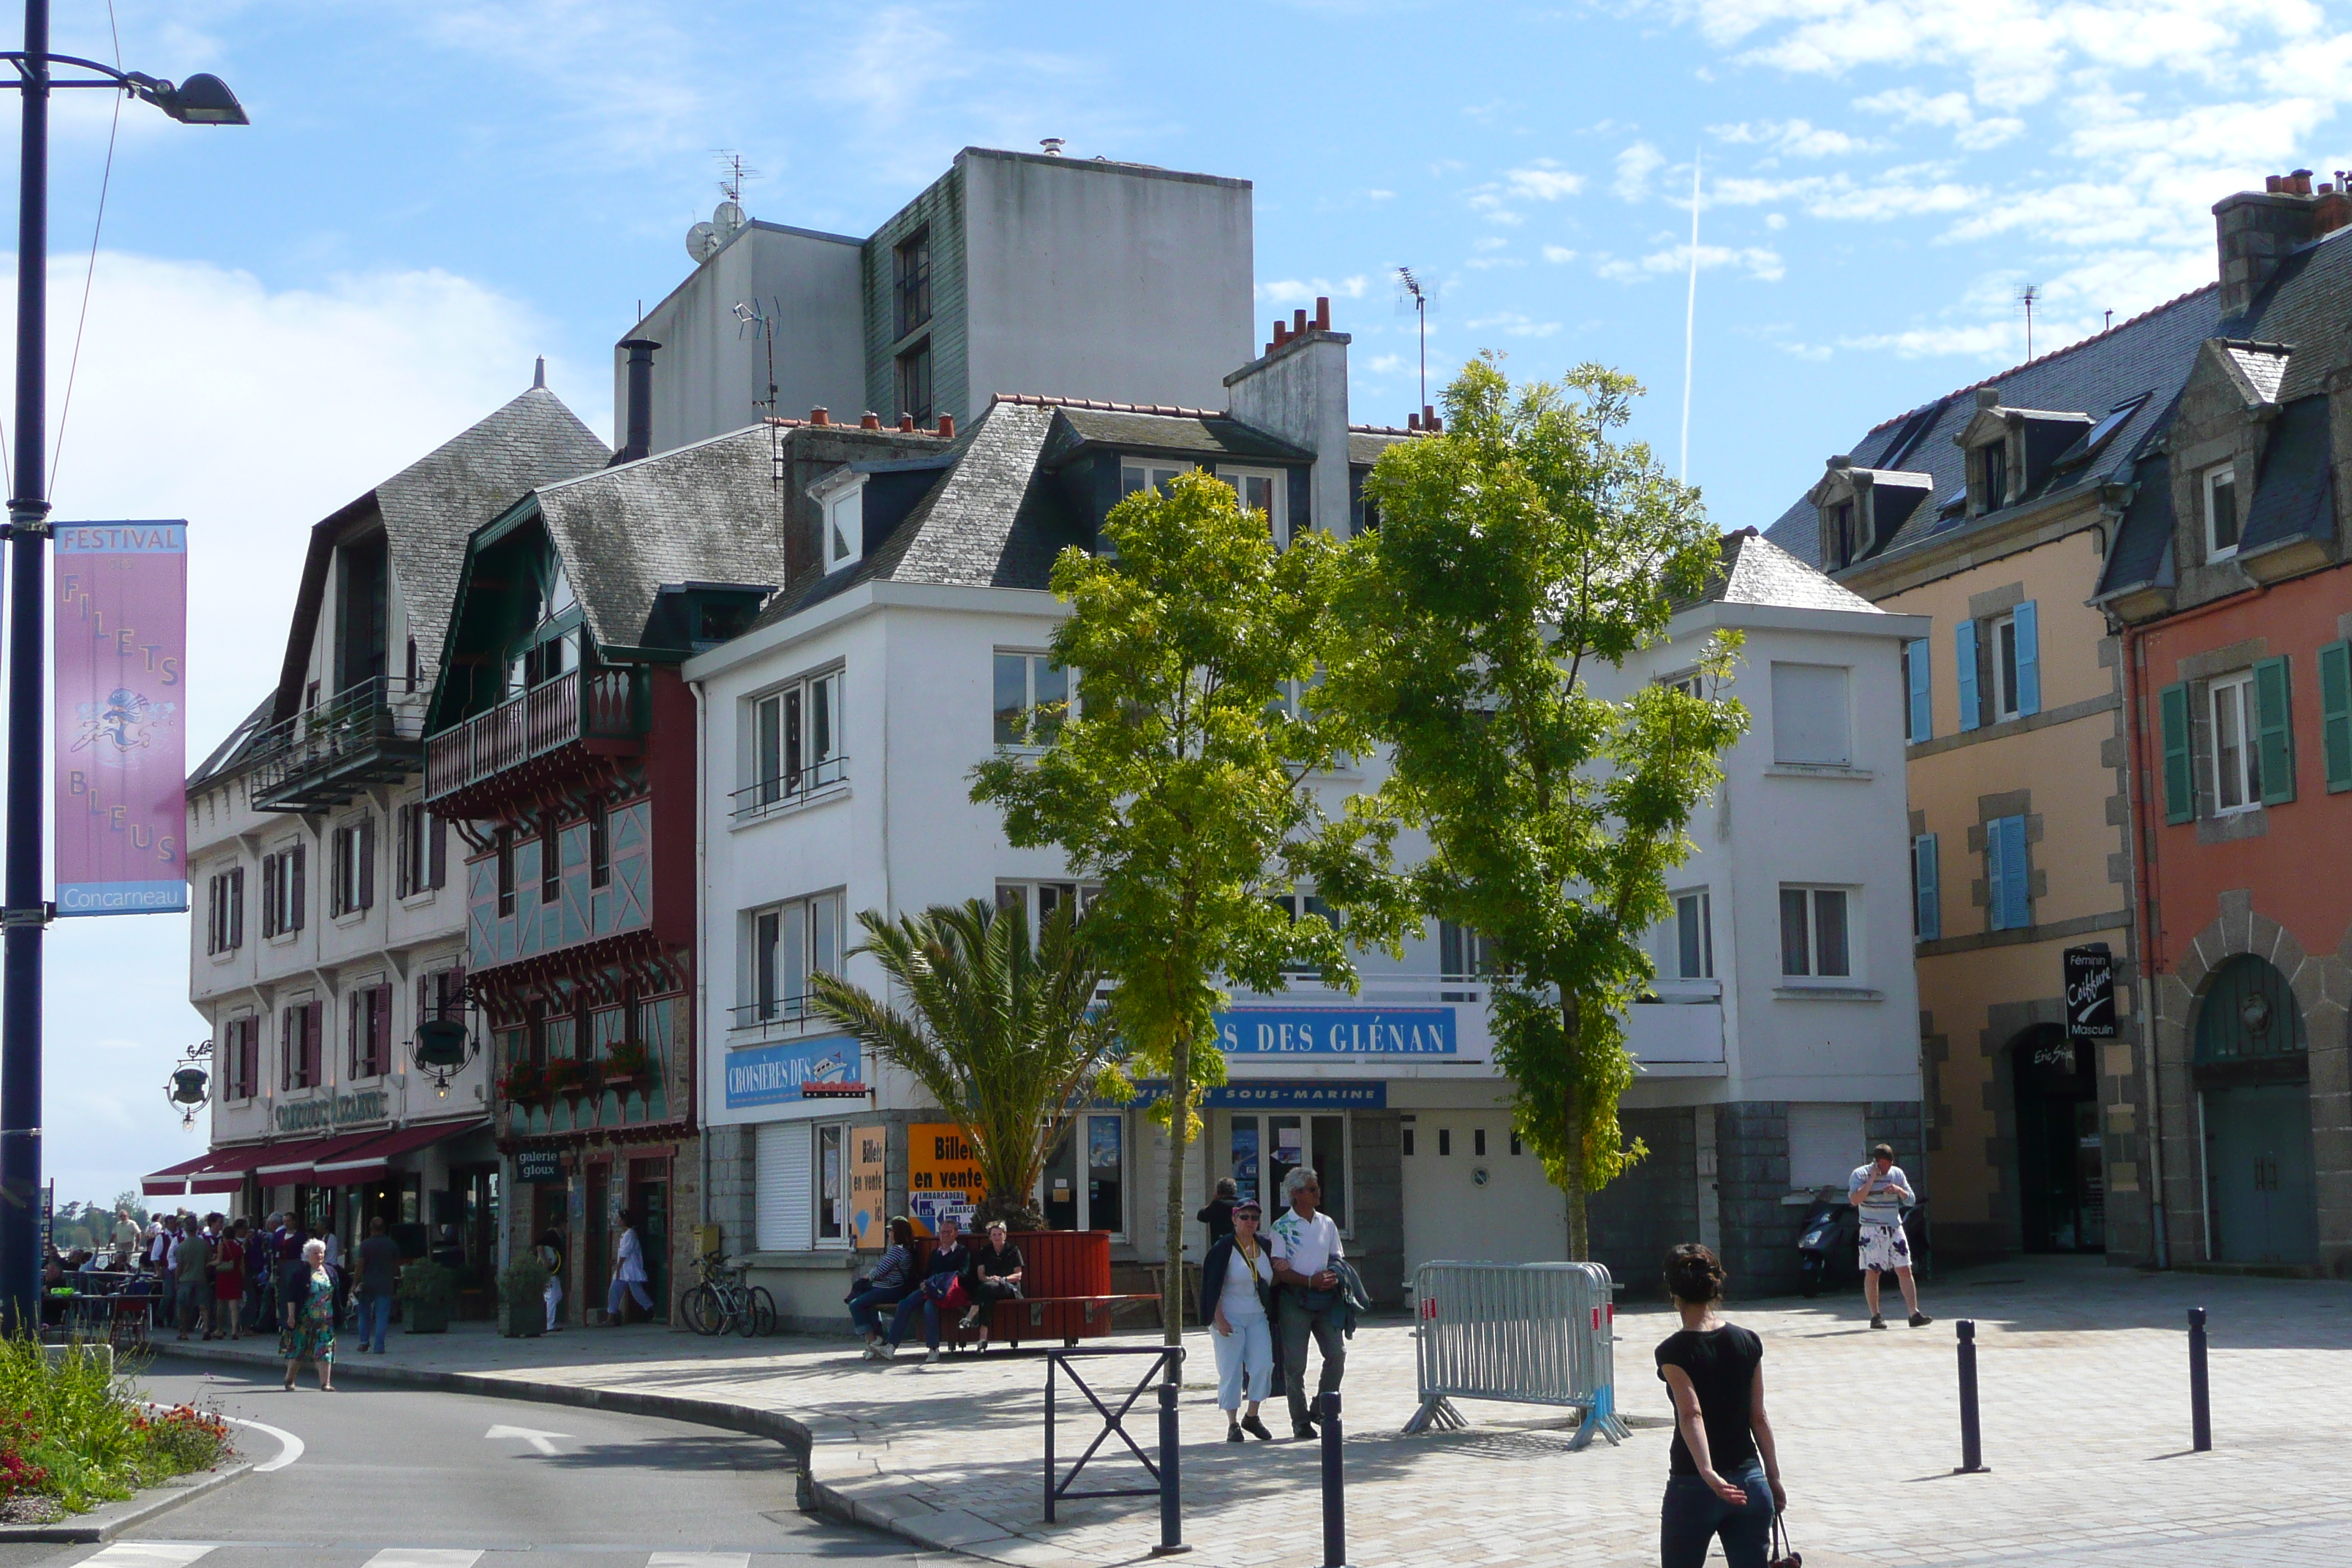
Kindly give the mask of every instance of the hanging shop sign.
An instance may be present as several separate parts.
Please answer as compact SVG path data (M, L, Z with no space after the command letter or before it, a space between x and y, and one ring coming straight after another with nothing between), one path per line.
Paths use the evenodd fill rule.
M2070 1039L2108 1040L2117 1038L2114 964L2109 946L2104 943L2065 949L2063 955L2063 971L2067 1012L2066 1031Z
M859 1047L852 1036L833 1036L728 1052L724 1071L725 1105L730 1110L831 1099L864 1098L868 1090L862 1078Z
M516 1180L522 1184L553 1184L562 1180L561 1151L551 1148L520 1150L516 1156Z
M1454 1056L1457 1052L1455 1009L1450 1008L1350 1008L1347 1009L1234 1008L1214 1015L1220 1049L1234 1058L1290 1055L1362 1057Z
M56 902L60 917L185 911L189 908L184 862L186 529L184 521L126 521L56 525L53 700Z
M975 1152L961 1127L951 1123L909 1124L908 1129L908 1206L918 1235L936 1235L939 1219L951 1216L968 1230L986 1186Z

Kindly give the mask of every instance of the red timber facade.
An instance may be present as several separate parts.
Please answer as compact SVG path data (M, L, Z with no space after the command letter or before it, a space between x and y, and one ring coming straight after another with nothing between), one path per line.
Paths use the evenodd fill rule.
M2345 198L2292 176L2217 205L2226 263L2237 231L2273 232L2280 243L2243 282L2247 309L2204 345L2122 523L2099 598L2122 625L2138 856L2137 899L2157 1075L2152 1106L2163 1263L2352 1277L2352 1085L2347 1022L2352 994L2352 572L2344 521L2352 514L2352 268L2342 258Z

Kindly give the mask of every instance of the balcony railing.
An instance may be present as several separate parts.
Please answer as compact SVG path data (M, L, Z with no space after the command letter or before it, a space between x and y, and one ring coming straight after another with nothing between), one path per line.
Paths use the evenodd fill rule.
M642 671L632 668L573 669L507 700L488 711L432 735L426 742L425 785L427 800L437 800L491 779L503 773L576 742L632 739L643 735L647 726L646 689Z
M256 739L247 769L252 803L258 810L310 812L348 803L371 784L395 782L415 771L423 748L423 723L428 690L404 679L372 677L268 730Z
M740 823L799 804L816 794L846 782L847 754L838 753L803 766L799 771L760 781L730 794L731 817Z

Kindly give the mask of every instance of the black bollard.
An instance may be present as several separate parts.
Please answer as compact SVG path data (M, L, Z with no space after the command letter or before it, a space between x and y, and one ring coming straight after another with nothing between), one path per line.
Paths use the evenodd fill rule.
M2207 1311L2202 1307L2188 1309L2192 1435L2192 1451L2210 1452L2212 1447L2208 1364Z
M1961 1474L1984 1473L1989 1469L1982 1462L1975 1323L1969 1320L1959 1320L1957 1323L1962 1463L1953 1473Z
M1321 1454L1324 1537L1324 1568L1347 1568L1340 1394L1336 1390L1321 1395Z
M1181 1492L1179 1463L1180 1439L1178 1408L1182 1350L1173 1348L1165 1353L1163 1380L1159 1392L1160 1405L1159 1423L1161 1542L1150 1552L1155 1557L1186 1553L1192 1549L1181 1541Z

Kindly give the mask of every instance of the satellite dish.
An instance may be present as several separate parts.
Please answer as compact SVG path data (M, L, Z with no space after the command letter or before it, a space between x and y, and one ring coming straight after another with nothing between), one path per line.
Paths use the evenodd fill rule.
M686 247L690 258L698 264L707 260L719 249L725 239L710 223L697 223L687 232Z
M722 241L731 237L744 226L747 220L743 208L736 202L730 199L723 201L714 208L711 222Z

